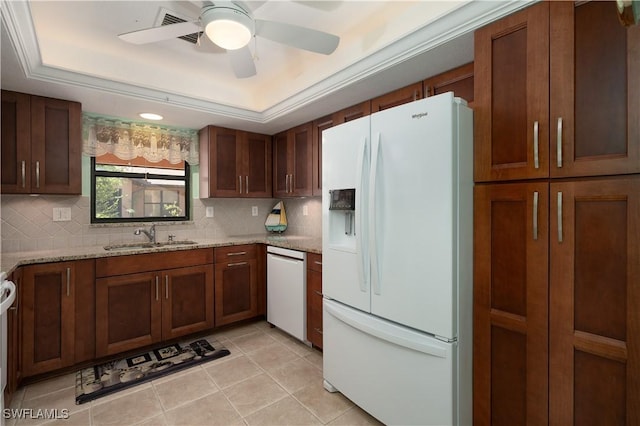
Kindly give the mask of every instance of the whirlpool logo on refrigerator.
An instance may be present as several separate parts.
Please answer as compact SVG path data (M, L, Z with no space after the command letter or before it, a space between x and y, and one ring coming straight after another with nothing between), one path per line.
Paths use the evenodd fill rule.
M421 112L423 113L412 114L411 118L412 117L414 119L419 119L427 116L428 114L428 112Z

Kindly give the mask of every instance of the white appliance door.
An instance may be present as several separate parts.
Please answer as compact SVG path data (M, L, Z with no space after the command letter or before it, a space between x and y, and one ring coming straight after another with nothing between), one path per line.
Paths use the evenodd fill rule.
M450 92L376 113L371 116L372 154L371 164L369 234L371 251L372 313L399 323L446 338L456 338L454 319L455 300L454 225L456 218L454 207L454 174L453 97Z
M368 206L366 199L368 188L370 146L369 133L369 117L367 116L323 131L323 198L322 202L323 238L323 291L324 295L365 311L370 311L369 264L366 233ZM355 211L351 213L337 210L329 210L329 191L338 189L355 189ZM345 228L346 214L353 214L354 222L353 233L346 233Z
M305 253L291 250L278 248L269 246L267 256L267 321L300 340L306 341L306 270Z
M454 368L456 361L456 343L445 343L429 336L350 308L337 302L325 299L323 311L323 333L331 339L324 339L323 372L326 388L332 386L383 423L391 425L451 425L457 423L455 392L456 381Z

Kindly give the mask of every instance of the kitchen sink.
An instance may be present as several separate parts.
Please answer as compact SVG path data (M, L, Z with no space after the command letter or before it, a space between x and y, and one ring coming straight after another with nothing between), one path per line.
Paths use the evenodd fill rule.
M189 240L175 240L177 241L172 241L153 243L150 242L146 243L134 243L112 244L104 246L104 250L111 251L137 250L142 249L146 249L159 248L168 246L191 245L197 244L197 242Z

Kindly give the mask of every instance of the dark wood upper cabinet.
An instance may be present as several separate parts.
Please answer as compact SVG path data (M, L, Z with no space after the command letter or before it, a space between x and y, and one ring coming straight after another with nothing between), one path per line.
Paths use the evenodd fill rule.
M549 173L548 153L549 147L548 133L549 73L549 3L540 3L501 19L475 31L474 88L474 176L476 181L491 181L541 177L547 177Z
M2 91L2 192L7 193L61 194L81 194L81 105L75 102L22 94L13 92Z
M423 86L421 81L396 90L371 100L371 111L372 113L380 111L414 101L423 98Z
M312 169L313 177L312 196L322 196L322 132L325 130L334 126L334 114L313 121L313 135L312 156L313 160Z
M474 93L474 63L472 62L429 78L423 81L424 93L425 97L433 96L452 91L456 97L460 97L466 101L470 107L473 107Z
M624 28L618 21L614 4L607 2L543 2L506 17L475 32L475 94L474 103L475 181L490 181L535 178L610 175L640 172L640 80L635 76L640 75L640 26Z
M550 2L550 65L551 69L550 102L550 176L555 177L608 175L640 172L640 76L640 26L624 27L618 21L615 4L595 1L576 5L572 2Z
M279 198L305 196L311 196L313 192L313 125L309 122L273 136L273 196Z
M200 198L217 197L271 197L271 136L257 134L243 131L212 126L209 126L199 131L200 145Z

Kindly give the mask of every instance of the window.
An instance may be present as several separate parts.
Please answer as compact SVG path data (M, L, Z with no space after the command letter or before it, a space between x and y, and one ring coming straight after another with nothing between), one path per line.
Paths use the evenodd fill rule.
M151 167L134 163L124 164L122 160L114 161L110 158L105 159L101 156L91 159L91 178L92 184L91 203L92 223L144 222L157 221L181 221L188 220L190 216L189 164L186 162L166 168L155 164Z

